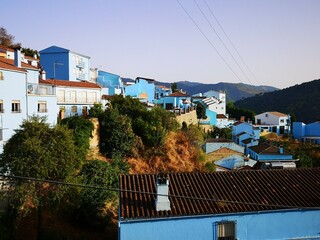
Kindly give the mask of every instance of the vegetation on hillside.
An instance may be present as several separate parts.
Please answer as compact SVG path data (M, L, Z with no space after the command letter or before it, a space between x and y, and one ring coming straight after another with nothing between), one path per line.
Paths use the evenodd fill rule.
M249 109L259 114L268 111L278 111L287 114L294 115L297 121L308 123L320 120L320 104L318 104L320 101L320 78L319 80L315 80L298 85L293 86L285 89L276 91L262 94L258 94L253 97L248 98L235 102L235 106L241 108Z

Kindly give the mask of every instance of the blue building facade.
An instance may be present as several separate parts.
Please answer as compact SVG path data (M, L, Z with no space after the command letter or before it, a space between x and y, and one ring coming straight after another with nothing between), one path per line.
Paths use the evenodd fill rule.
M41 58L40 59L40 63L42 67L46 72L48 79L54 79L76 81L86 81L90 79L90 57L80 54L74 52L68 49L63 48L56 46L51 46L51 47L44 49L40 51Z
M153 239L157 240L170 239L180 240L208 239L212 240L231 239L245 240L270 239L320 239L320 189L318 183L320 179L320 169L303 169L268 171L235 171L207 173L173 173L165 175L144 174L134 175L120 175L119 211L119 240L130 240L137 239L142 240Z
M302 142L308 142L316 144L320 144L320 121L308 124L305 124L301 122L293 122L293 135L294 139L297 139Z
M244 144L243 142L244 140L252 138L254 140L259 140L260 138L260 129L256 127L255 128L252 124L245 122L238 122L234 124L232 128L232 140L236 143L242 146L246 146L245 142Z
M107 88L108 90L107 96L108 95L112 95L119 94L123 93L123 83L120 76L118 75L103 71L99 70L101 71L98 71L97 84L101 86L103 88Z
M124 87L124 95L126 96L130 96L134 98L138 98L140 101L145 102L153 103L155 98L155 88L154 81L153 79L149 79L139 77L135 79L135 83L133 84L128 85Z

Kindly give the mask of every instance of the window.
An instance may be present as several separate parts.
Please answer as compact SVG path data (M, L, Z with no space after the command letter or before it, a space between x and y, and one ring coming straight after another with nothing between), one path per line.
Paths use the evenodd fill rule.
M47 103L45 102L38 102L38 111L39 113L43 113L47 112Z
M265 117L268 117L268 114L265 114Z
M4 140L3 139L3 129L0 129L0 141Z
M73 113L77 113L77 106L72 106L71 109L72 114Z
M281 118L280 123L284 123L284 119L282 119Z
M11 111L14 113L20 113L21 112L20 105L20 101L16 100L12 101L12 106Z
M3 72L1 70L0 73L0 80L4 80Z
M3 100L0 100L0 113L4 113L3 102Z
M58 102L65 102L65 91L63 90L59 90L58 93Z
M235 240L236 238L236 222L234 221L222 221L216 223L216 239L219 240Z

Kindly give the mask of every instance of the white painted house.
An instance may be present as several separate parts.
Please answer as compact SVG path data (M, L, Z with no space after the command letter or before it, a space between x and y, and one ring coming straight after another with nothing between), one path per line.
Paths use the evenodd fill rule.
M14 130L19 128L23 120L24 120L33 115L44 116L46 117L49 124L56 124L57 120L57 107L54 89L39 84L39 69L34 66L25 63L21 61L21 56L20 51L16 50L15 53L14 59L4 57L0 57L0 154L3 150L3 146L11 137L15 132Z
M264 131L274 132L278 134L281 134L290 132L290 115L281 113L279 112L274 111L270 112L265 112L255 116L255 122L258 127L262 130L260 131L266 130Z

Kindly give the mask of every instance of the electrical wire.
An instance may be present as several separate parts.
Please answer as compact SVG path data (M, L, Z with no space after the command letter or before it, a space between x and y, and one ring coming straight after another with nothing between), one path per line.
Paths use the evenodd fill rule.
M228 40L230 44L233 48L241 60L242 62L245 66L248 71L256 82L257 82L259 86L260 84L259 82L249 67L246 63L241 55L233 43L231 39L226 32L220 23L218 19L215 15L212 10L208 4L206 0L202 0L205 4L207 8L208 8L211 14L214 18L217 23L224 34Z
M179 0L176 0L180 6L184 11L193 23L196 26L198 30L204 37L222 60L228 67L239 81L242 83L243 83L239 76L236 73L217 49L209 39L206 35L201 29L199 26L189 13L183 6L180 2Z
M231 57L238 67L245 77L249 82L251 85L252 83L246 74L243 70L241 66L240 66L238 62L230 51L229 49L224 42L220 36L211 23L204 12L202 10L196 0L193 0L193 1L196 5L198 9L206 20L208 24L209 24L211 28L214 32L220 41Z
M309 207L290 205L265 204L250 202L236 201L226 200L211 198L207 198L188 196L177 195L167 194L160 194L152 192L139 191L127 189L123 189L111 187L105 187L90 185L62 182L63 181L47 180L34 178L21 176L16 176L0 174L0 178L1 177L9 179L14 179L26 181L42 182L47 183L77 187L85 188L100 189L118 192L126 192L130 193L150 195L159 196L163 196L173 198L181 198L190 200L205 201L221 203L237 204L248 205L260 206L277 208L296 209L320 209L320 207Z

